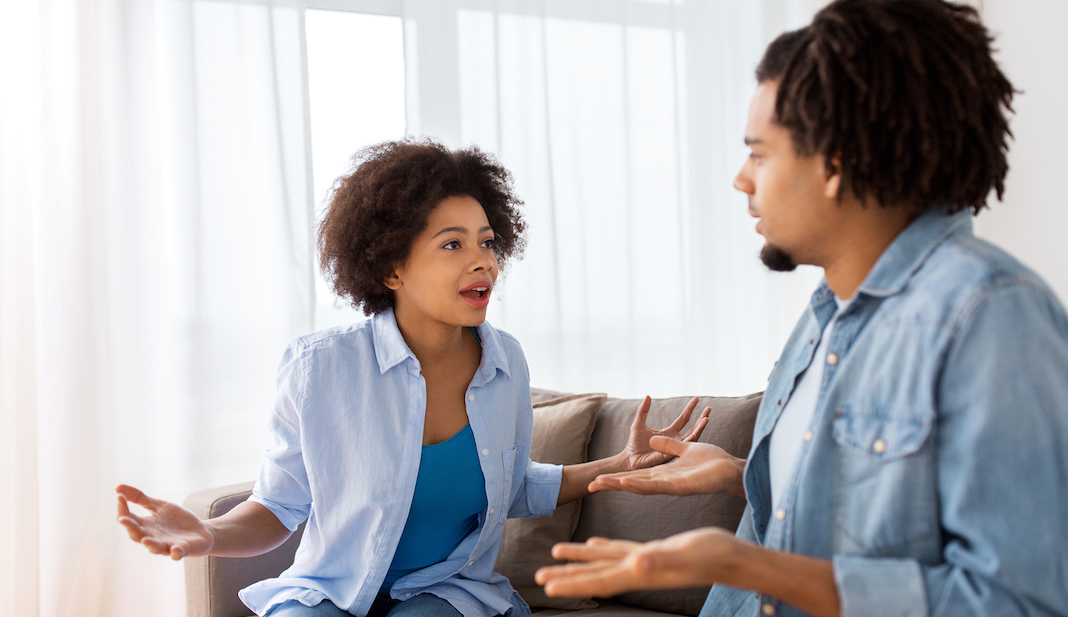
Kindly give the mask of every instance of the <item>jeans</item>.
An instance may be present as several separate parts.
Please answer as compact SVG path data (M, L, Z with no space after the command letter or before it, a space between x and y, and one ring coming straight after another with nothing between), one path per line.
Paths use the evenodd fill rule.
M462 617L461 613L445 600L431 594L423 593L405 601L395 600L380 594L370 609L367 617ZM269 611L269 617L351 617L351 614L339 608L328 600L324 600L314 607L308 607L295 600L290 600Z

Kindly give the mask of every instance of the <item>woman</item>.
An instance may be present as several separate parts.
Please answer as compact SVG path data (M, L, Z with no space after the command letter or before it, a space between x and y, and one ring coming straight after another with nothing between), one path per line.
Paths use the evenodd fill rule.
M280 395L270 424L275 441L266 454L253 495L224 516L203 521L178 506L150 498L132 487L118 486L119 522L149 551L179 559L193 555L252 556L279 546L305 518L308 522L292 568L243 590L240 598L257 614L275 617L367 615L524 616L531 612L504 577L492 571L507 516L548 516L557 505L584 497L596 475L664 463L665 457L647 447L652 434L678 436L696 404L695 398L668 430L651 432L644 424L648 401L639 409L627 448L614 457L566 468L529 461L532 420L528 369L518 342L484 322L486 311L501 265L522 252L524 227L508 171L476 148L454 152L431 140L408 140L377 145L359 152L353 172L339 180L319 230L318 245L323 270L338 294L373 318L364 323L316 332L296 339L284 353L277 381ZM684 439L696 440L707 421L707 410ZM145 516L131 514L127 501L149 509Z

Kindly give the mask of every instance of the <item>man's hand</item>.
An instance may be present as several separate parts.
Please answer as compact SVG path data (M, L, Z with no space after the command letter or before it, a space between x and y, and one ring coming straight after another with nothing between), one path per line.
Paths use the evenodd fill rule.
M675 421L668 428L661 430L650 429L646 423L651 404L650 396L646 396L638 408L631 428L628 442L622 454L631 470L653 467L667 462L674 456L655 449L651 445L651 440L660 437L678 440L685 443L694 442L699 438L708 422L709 406L704 409L691 430L681 435L681 430L688 422L699 401L697 397L692 398Z
M646 543L592 538L584 544L561 543L553 547L553 558L584 562L540 568L535 575L536 583L543 585L547 596L584 596L609 597L638 589L663 589L705 586L728 579L731 571L736 568L746 544L723 529L705 528L690 531L661 540Z
M175 560L187 557L207 554L211 550L214 543L214 537L206 525L193 513L172 503L152 498L136 488L121 484L116 490L118 494L118 520L126 529L131 539L143 545L152 553L166 555ZM133 514L127 506L131 502L148 510L146 515L140 516Z
M601 475L594 479L588 487L591 493L606 490L619 490L642 494L690 495L716 493L744 496L743 475L745 460L732 456L718 446L694 441L678 440L659 435L649 438L649 446L667 460L676 457L674 461L648 469ZM684 415L693 409L689 405ZM707 424L707 409L703 421ZM699 420L699 426L703 429L704 425ZM643 415L639 408L639 419ZM632 427L632 440L635 431Z

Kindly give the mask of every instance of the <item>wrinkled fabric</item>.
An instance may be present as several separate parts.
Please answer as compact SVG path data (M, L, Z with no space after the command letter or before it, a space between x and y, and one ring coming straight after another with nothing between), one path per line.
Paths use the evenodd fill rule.
M321 331L296 339L285 352L278 375L278 401L270 422L274 441L266 454L252 499L270 509L290 531L308 519L293 565L277 578L261 581L241 591L240 598L259 615L290 599L311 607L326 599L356 615L366 615L382 585L406 521L419 468L427 390L418 361L405 344L391 309L364 323ZM403 577L392 586L391 595L401 601L426 592L446 600L467 617L489 617L513 610L517 617L531 612L503 575L492 572L507 517L534 517L552 514L558 498L563 467L529 461L533 422L528 367L517 340L484 322L478 329L482 344L482 360L466 392L467 412L483 472L488 503L476 529L443 561Z
M832 560L843 616L1068 615L1068 383L1068 317L1053 293L1036 275L1001 250L973 236L970 214L934 209L919 216L883 253L834 327L825 357L813 358L822 331L837 307L826 281L819 286L774 369L760 407L744 478L748 502L737 535L770 548ZM772 509L768 465L769 438L798 377L813 361L825 364L809 441L804 441L794 471L777 507ZM715 585L701 615L801 615L797 609L751 592Z

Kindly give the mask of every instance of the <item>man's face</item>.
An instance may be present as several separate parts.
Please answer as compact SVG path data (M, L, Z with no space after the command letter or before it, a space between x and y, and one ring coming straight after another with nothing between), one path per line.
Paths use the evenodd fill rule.
M828 175L822 155L804 156L798 155L788 130L773 121L778 83L771 81L759 84L751 102L745 133L745 141L751 152L732 185L749 196L749 214L759 219L755 229L767 240L760 257L772 270L792 270L798 264L822 265L832 237L836 218L838 175Z

